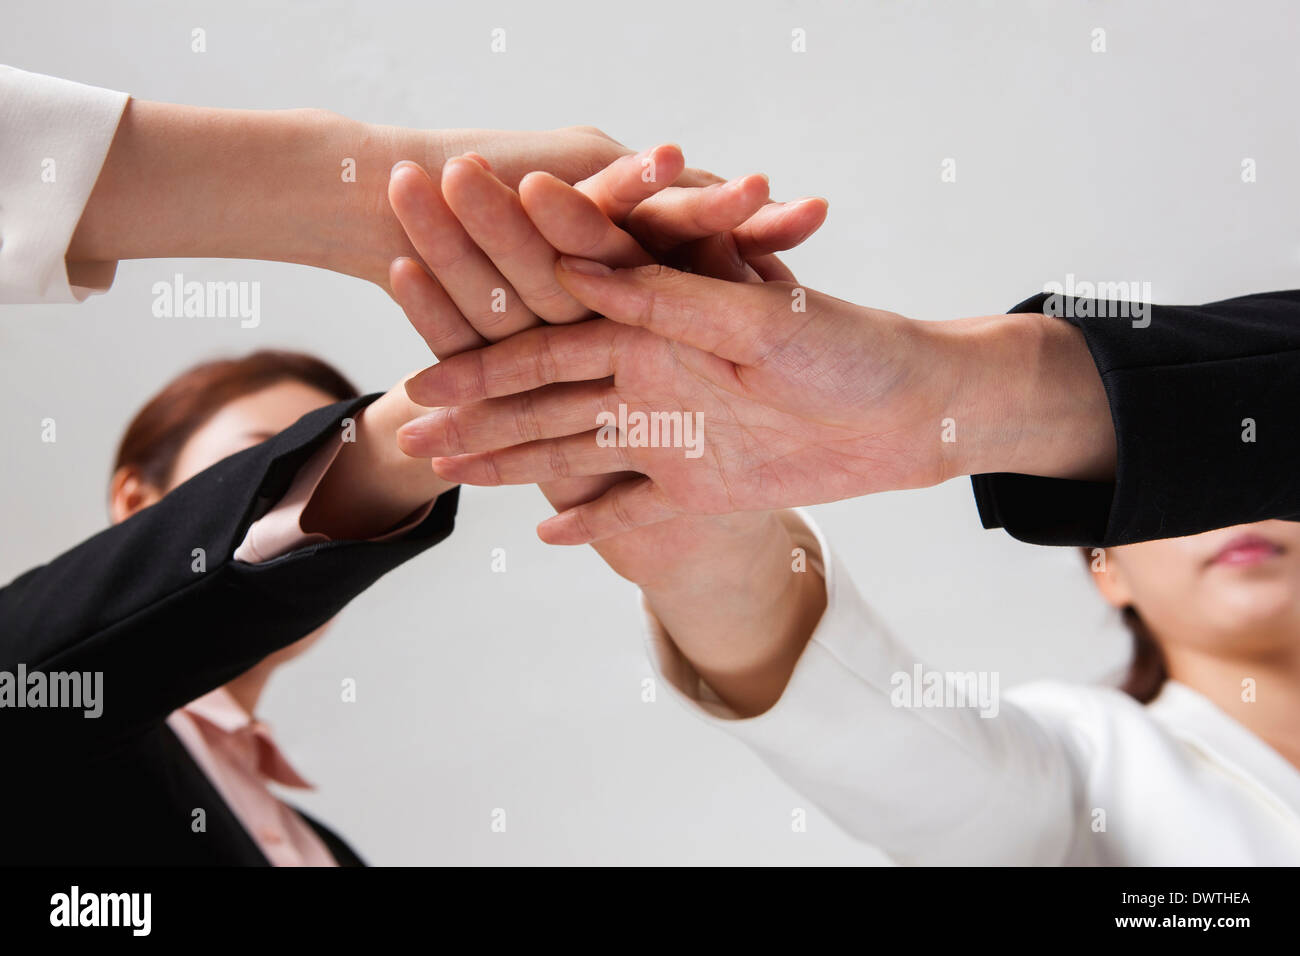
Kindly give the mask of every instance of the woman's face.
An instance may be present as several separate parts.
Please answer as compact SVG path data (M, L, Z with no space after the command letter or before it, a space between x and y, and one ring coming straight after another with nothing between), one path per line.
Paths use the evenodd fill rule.
M1300 643L1300 522L1269 520L1183 537L1141 543L1106 549L1105 572L1093 574L1107 601L1118 607L1132 604L1169 654L1181 647L1213 652L1229 651L1235 656L1257 654Z

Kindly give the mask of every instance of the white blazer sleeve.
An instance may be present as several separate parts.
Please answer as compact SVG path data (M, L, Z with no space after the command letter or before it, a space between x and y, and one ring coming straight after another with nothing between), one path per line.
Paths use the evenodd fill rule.
M898 862L913 864L1060 864L1066 857L1084 811L1076 806L1083 790L1081 762L1064 730L1002 699L994 716L984 717L974 708L895 706L903 675L913 676L919 663L913 654L893 640L864 603L817 530L803 514L787 513L786 519L809 558L809 573L824 571L828 605L780 701L756 718L740 719L703 683L653 616L649 615L649 650L657 670L679 698L704 719L742 740L783 778L852 835L883 850Z
M0 303L73 302L107 289L114 279L116 262L79 265L75 275L69 277L64 256L99 174L128 99L127 94L0 66Z

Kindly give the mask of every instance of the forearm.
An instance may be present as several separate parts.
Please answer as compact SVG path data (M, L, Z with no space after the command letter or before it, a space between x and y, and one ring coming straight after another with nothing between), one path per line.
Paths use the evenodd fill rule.
M694 519L698 524L687 537L691 546L680 549L654 582L642 586L649 607L674 643L710 688L741 716L753 716L768 710L780 697L824 609L827 600L823 579L795 549L795 542L780 517L774 513L748 513L721 519Z
M399 451L395 437L399 426L425 410L408 399L402 382L356 415L354 435L344 443L315 490L300 519L301 530L307 533L323 533L336 540L361 540L381 536L454 485L436 476L427 459L410 458Z
M412 249L386 203L388 172L399 159L411 159L438 169L443 161L439 137L431 132L372 126L321 110L253 111L203 108L132 100L126 108L102 170L66 255L70 262L166 257L258 258L307 264L355 275L385 285L388 265L396 256L410 254ZM348 173L348 160L355 162L355 177Z
M67 252L68 264L159 257L257 258L301 263L364 278L388 289L388 266L396 257L416 255L386 198L390 171L401 159L417 162L437 178L446 159L470 150L485 155L502 181L513 187L530 170L545 170L570 183L592 174L629 150L595 130L575 127L548 131L426 130L368 124L322 110L230 110L132 100L128 103L98 179Z

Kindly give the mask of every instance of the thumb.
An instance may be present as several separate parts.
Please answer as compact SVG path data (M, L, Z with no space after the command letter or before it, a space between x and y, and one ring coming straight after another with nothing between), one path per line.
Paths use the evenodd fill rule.
M640 477L618 483L596 499L569 509L546 520L538 528L539 537L546 543L560 545L582 545L676 517L678 513L662 497L650 478Z
M786 285L779 283L764 284L732 282L686 273L657 264L615 271L600 263L564 256L556 263L557 280L571 295L594 312L622 324L636 326L742 365L756 365L789 334L789 323L782 321L790 300Z

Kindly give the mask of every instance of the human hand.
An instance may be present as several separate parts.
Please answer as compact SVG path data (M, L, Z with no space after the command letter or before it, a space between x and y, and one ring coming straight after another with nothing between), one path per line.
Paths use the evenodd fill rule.
M411 260L393 263L394 294L433 351L443 359L539 324L539 311L553 321L571 321L588 313L556 283L554 265L561 251L582 253L620 266L652 261L644 245L660 256L718 276L755 282L763 275L792 276L770 253L796 244L821 225L826 207L820 200L766 206L767 182L755 176L707 189L663 188L683 164L676 147L661 147L636 157L625 157L575 189L541 173L525 177L518 196L503 186L477 157L447 165L441 191L421 169L395 169L389 195L413 243L424 252L442 286ZM793 541L788 523L767 511L731 515L682 517L606 538L594 547L616 572L640 586L650 608L700 674L739 714L758 714L779 696L825 602L824 590L815 575L792 573ZM586 502L631 476L615 474L561 479L541 485L548 499L559 509ZM421 432L419 419L403 429L403 444ZM499 295L500 311L488 310L489 297ZM615 219L637 234L640 244L615 224Z
M932 485L959 474L1001 470L1062 477L1093 477L1113 467L1113 433L1096 369L1076 331L1043 316L1012 315L929 324L852 304L784 282L730 283L653 266L614 271L596 262L563 260L556 275L571 296L605 317L570 327L532 329L497 345L449 360L412 378L407 389L417 403L446 406L426 416L418 434L401 433L407 452L434 456L434 469L449 480L487 485L616 472L641 474L543 523L538 532L551 544L583 544L685 514L711 514L819 503L867 493ZM679 413L676 439L703 438L695 447L633 447L634 441L598 442L598 414L617 409L626 414ZM686 423L707 422L703 435L686 433Z
M678 178L685 162L676 146L665 146L621 159L574 189L545 174L530 174L521 186L522 197L505 187L478 157L456 160L444 167L441 191L424 171L410 164L395 168L390 186L391 201L414 246L423 254L438 282L412 260L397 260L391 270L393 293L434 353L444 359L539 324L538 311L554 321L567 321L590 314L555 283L554 265L561 251L581 251L620 265L653 261L639 243L613 223L617 220L639 230L660 254L727 277L759 281L759 270L778 273L785 269L771 254L799 243L825 220L825 202L816 199L784 204L767 203L767 181L756 175L703 189L666 186ZM700 528L664 526L655 530L653 546L645 540L612 542L601 551L619 573L644 585L664 567L641 565L634 560L672 546L679 553L700 536ZM547 482L542 489L558 509L588 501L627 476L599 475ZM403 436L418 435L422 424L418 419L402 431Z

